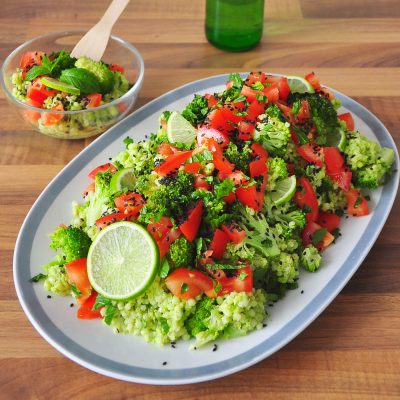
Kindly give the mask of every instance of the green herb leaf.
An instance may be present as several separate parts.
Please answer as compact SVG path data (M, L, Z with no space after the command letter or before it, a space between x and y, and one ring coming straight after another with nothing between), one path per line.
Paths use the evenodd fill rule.
M25 77L25 81L31 81L37 77L43 75L48 75L50 74L50 70L48 68L41 66L33 66L28 72Z
M72 68L70 69L63 70L59 79L60 81L71 85L79 89L83 94L96 93L101 91L101 86L99 81L97 77L91 72L85 69L81 68Z
M243 281L248 275L247 273L243 272L241 272L237 279L241 281Z
M170 329L167 319L163 317L160 317L159 320L161 327L162 330L165 335L167 335Z
M71 284L71 289L73 293L76 297L80 297L82 294L82 292L78 289L74 283Z
M214 185L214 194L216 195L217 199L221 199L226 196L227 196L234 190L235 186L233 181L229 179L224 179L220 184Z
M214 291L215 293L219 293L222 287L220 282L216 280L213 280Z
M268 97L259 93L256 93L256 98L259 102L263 102L267 103L268 101Z
M233 83L233 87L235 87L241 89L243 85L243 82L241 76L237 73L231 73L228 78L228 81L232 81Z
M322 228L317 230L312 234L311 238L313 245L317 245L322 240L325 235L327 231L327 229L326 228Z
M259 81L256 82L251 85L251 87L252 89L257 90L262 90L264 89L264 85Z
M205 238L204 240L201 236L200 238L196 239L195 245L196 251L196 261L200 259L201 257L202 252L206 247Z
M134 143L134 140L128 136L123 140L124 145L125 143L126 148L128 148L129 144Z
M310 141L309 140L307 136L307 132L303 129L294 125L291 126L296 134L297 137L300 145L306 144Z
M170 266L168 260L164 258L161 264L160 271L159 270L159 275L161 278L165 278L167 277L170 270Z
M233 103L237 103L246 101L247 100L245 96L243 95L241 95L237 97L233 102Z
M292 109L291 114L295 116L296 115L298 114L301 108L302 104L300 100L296 100L293 104L293 105Z
M110 303L111 304L107 304L105 309L106 311L104 318L105 323L108 325L110 325L113 318L117 310L117 309L114 305Z
M68 53L63 50L60 51L55 53L50 54L53 58L50 69L51 71L51 76L55 78L58 78L63 70L73 68L76 60L76 58L71 57L69 53Z
M354 208L357 209L358 207L362 202L362 195L360 191L359 190L357 197L357 198L354 204Z
M214 263L212 264L206 264L205 267L206 268L210 270L216 270L220 269L225 270L235 270L243 268L243 265L239 264L222 264Z
M117 308L112 304L112 300L109 299L105 297L100 294L98 294L96 298L96 302L92 308L92 310L96 310L100 308L105 307L105 309L104 322L108 325L110 325L113 318L117 310Z
M183 283L181 287L181 294L183 294L187 292L189 288L189 285L187 283Z
M44 279L47 278L47 275L43 274L44 273L40 273L34 276L30 279L30 282L39 282L39 281Z

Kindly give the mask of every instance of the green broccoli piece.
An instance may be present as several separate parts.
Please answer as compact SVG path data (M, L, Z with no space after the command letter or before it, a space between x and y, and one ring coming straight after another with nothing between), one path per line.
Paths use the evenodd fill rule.
M274 117L280 119L282 119L282 113L278 106L276 104L272 104L266 109L265 113L270 117Z
M314 272L319 269L319 268L321 264L322 258L317 248L310 244L305 247L301 254L300 259L300 263L304 269L305 269L310 272Z
M299 256L295 253L291 254L283 252L281 252L278 257L274 258L271 263L272 270L276 273L278 282L283 283L294 283L299 274L298 270L299 262Z
M377 143L371 140L357 132L352 132L347 134L347 145L344 151L347 163L350 167L353 173L353 180L357 186L373 189L384 183L386 178L390 175L393 163L394 163L394 153L393 149L382 147Z
M86 257L91 244L91 240L87 234L82 230L78 228L72 227L67 227L59 226L50 236L51 241L50 248L54 250L60 250L63 257L65 257L65 262L69 262L81 258Z
M282 158L278 157L268 157L268 183L267 187L268 191L274 191L277 182L288 177L288 172L287 167L285 162Z
M290 136L290 129L289 131L290 124L282 121L276 117L271 117L266 115L257 125L257 128L254 133L254 139L267 149L269 153L273 156L283 156L286 151Z
M186 267L192 265L194 261L194 244L189 242L184 236L180 236L179 238L174 241L171 245L169 249L169 255L170 259L175 266L176 267Z
M300 230L303 229L306 224L307 220L306 219L306 215L300 210L294 210L283 215L279 216L290 225L290 224L294 224L295 228Z
M200 332L205 331L208 329L206 324L206 320L210 317L211 311L214 307L215 303L215 299L205 297L196 304L196 308L193 315L185 321L185 326L190 336L195 336Z
M192 201L193 175L180 170L176 176L166 176L158 180L159 185L157 190L150 195L147 202L144 207L140 210L139 221L146 223L157 221L164 215L169 217L176 218L182 217L187 210L191 201Z
M249 163L253 152L251 148L247 142L239 142L237 144L230 142L227 147L225 151L225 155L228 160L235 165L236 169L241 171L248 176L249 173Z
M207 99L203 96L195 94L194 98L191 103L190 102L182 112L182 116L187 120L193 125L195 126L199 125L203 123L209 111Z

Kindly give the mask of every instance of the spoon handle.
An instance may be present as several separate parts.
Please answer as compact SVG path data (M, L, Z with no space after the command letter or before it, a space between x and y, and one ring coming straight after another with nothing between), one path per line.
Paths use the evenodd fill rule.
M98 25L101 25L106 29L111 31L112 28L115 23L129 2L131 0L113 0L112 2L98 23Z

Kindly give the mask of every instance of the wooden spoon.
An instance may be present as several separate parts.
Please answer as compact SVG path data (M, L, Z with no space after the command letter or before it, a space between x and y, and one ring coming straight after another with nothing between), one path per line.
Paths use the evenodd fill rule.
M129 2L129 0L113 0L112 2L98 23L89 30L80 40L71 52L71 56L77 58L85 56L99 62L103 55L108 43L112 28L115 23Z

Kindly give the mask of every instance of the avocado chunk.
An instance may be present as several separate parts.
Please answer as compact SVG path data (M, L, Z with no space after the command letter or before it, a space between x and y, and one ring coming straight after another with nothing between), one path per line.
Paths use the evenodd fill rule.
M100 83L102 90L102 94L109 93L113 89L114 81L114 75L104 63L100 61L98 62L90 59L86 57L80 57L75 63L76 68L82 68L87 70L94 74L98 79Z

